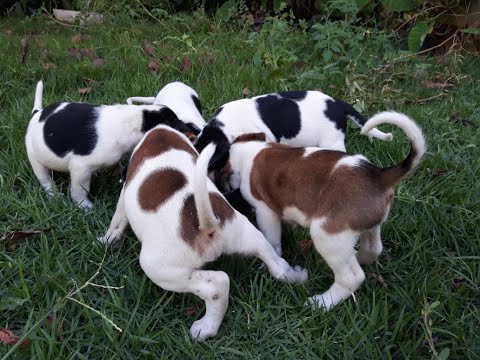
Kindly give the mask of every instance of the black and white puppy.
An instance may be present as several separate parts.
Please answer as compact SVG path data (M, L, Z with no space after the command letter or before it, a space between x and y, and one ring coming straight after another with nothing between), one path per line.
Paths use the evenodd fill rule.
M43 82L39 81L36 88L35 101L31 119L26 134L25 142L29 161L35 174L44 189L50 196L53 192L54 183L50 175L51 170L70 173L71 181L70 194L73 201L83 208L92 208L92 203L86 198L90 190L90 182L93 171L116 164L126 153L131 152L146 132L159 124L165 124L186 133L192 132L190 128L180 121L172 110L165 106L147 105L142 106L130 105L94 105L72 102L57 102L42 110Z
M352 106L341 100L333 98L319 91L290 91L259 96L248 99L242 99L230 102L220 107L198 137L196 144L197 151L201 151L211 142L217 144L217 150L210 165L211 170L223 168L228 159L230 144L238 137L244 134L261 132L266 134L266 140L270 142L277 142L296 147L313 146L331 150L346 151L344 142L348 117L358 126L362 128L366 121ZM393 138L391 133L385 133L373 128L367 135L389 142Z
M159 92L156 97L131 97L126 100L128 104L138 103L158 105L164 105L173 110L179 119L189 126L194 134L197 136L204 127L206 123L202 115L201 103L198 93L193 89L187 85L179 81L175 81L164 86Z

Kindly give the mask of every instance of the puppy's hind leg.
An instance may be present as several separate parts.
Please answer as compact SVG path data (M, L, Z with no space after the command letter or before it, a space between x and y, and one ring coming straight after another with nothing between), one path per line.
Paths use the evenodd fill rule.
M87 196L90 190L91 177L93 173L94 169L75 161L71 161L69 168L71 180L70 195L72 199L77 205L86 210L91 209L94 205L88 200Z
M359 250L357 253L357 258L360 264L367 265L374 263L382 252L382 246L380 230L380 225L373 228L364 232L360 236L360 245Z
M243 215L237 214L238 220L236 231L232 231L233 235L226 245L226 252L233 253L238 253L246 255L253 255L259 258L264 262L272 276L277 279L283 280L292 283L304 283L308 278L308 271L299 266L291 267L288 262L281 258L259 230L254 227Z
M35 157L33 153L33 149L31 148L28 137L26 141L27 155L30 163L32 167L32 169L40 184L47 194L47 195L51 196L53 195L54 183L51 177L50 173L50 169L49 169L38 161Z
M272 211L269 207L262 203L256 209L256 216L257 224L260 230L268 241L273 247L277 254L280 258L282 254L281 241L281 220L276 213Z
M125 187L123 187L121 192L117 203L116 210L113 216L109 227L107 231L104 236L98 238L99 241L105 244L110 244L115 242L121 239L123 235L125 229L128 224L128 219L126 215L124 204L124 195Z
M163 289L178 292L190 292L198 296L205 301L206 307L206 312L204 316L192 324L190 331L191 335L194 339L203 340L216 335L221 324L228 306L230 281L228 275L221 271L212 271L194 270L184 267L175 267L167 265L160 260L155 256L155 252L147 251L143 246L140 255L140 265L148 277L155 283Z
M308 299L310 304L314 304L328 311L355 292L365 279L365 275L358 262L355 253L354 247L358 235L349 230L346 230L340 233L334 234L327 233L322 227L322 223L318 221L314 221L311 226L310 230L315 247L333 271L335 278L334 284L323 294L314 296Z

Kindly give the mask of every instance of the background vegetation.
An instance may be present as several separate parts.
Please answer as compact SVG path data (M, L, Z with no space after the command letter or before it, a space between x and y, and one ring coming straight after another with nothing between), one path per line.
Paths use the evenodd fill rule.
M454 2L414 2L407 10L391 9L388 2L323 1L313 15L300 16L293 0L284 8L281 2L235 2L228 5L187 3L190 13L175 12L175 8L155 2L96 2L48 3L41 9L23 1L6 8L0 27L0 238L0 358L241 358L425 358L476 359L480 351L480 229L480 191L476 181L480 174L478 128L480 112L478 102L480 80L475 25L444 25L442 7ZM105 230L114 211L120 185L110 170L101 172L94 178L92 198L96 210L85 215L65 197L45 198L28 164L23 141L33 102L35 83L42 78L45 83L44 104L62 99L95 103L124 103L128 96L153 95L169 81L182 80L197 90L201 97L206 119L224 102L279 90L318 89L354 104L366 117L386 108L404 112L416 119L424 130L430 151L417 173L398 186L395 207L383 228L384 252L376 264L364 268L368 279L355 296L328 313L302 307L306 298L327 288L333 279L330 271L318 254L299 245L309 234L304 230L284 226L285 257L292 263L308 267L311 279L301 287L275 282L254 259L224 257L208 267L225 270L231 277L230 306L218 336L205 343L195 343L188 337L188 326L204 312L202 302L194 296L165 292L145 277L138 264L139 243L131 231L120 249L105 249L94 241ZM352 126L346 142L349 153L363 153L376 164L390 165L406 156L408 143L396 128L394 142L368 141ZM104 13L104 23L92 26L64 25L50 17L53 5ZM58 190L67 195L69 177L56 175ZM436 34L440 23L452 30L441 37ZM423 20L428 30L409 36Z

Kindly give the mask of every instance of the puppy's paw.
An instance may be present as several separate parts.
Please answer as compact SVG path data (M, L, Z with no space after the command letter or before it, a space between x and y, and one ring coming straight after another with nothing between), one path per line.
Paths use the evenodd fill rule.
M107 231L107 233L103 236L97 238L98 241L106 245L109 245L118 241L122 239L124 234L116 230L112 230L114 231Z
M304 306L311 306L318 309L325 311L329 311L334 305L333 301L332 301L331 297L326 296L322 295L315 295L313 296L308 298L308 299L304 304Z
M305 282L308 278L308 273L307 269L305 269L299 266L294 266L293 268L291 267L284 275L284 276L287 280L288 281L292 283L296 283L300 284Z
M82 210L87 211L89 211L93 209L93 203L87 199L85 199L80 202L77 203L77 207L78 205Z
M190 333L193 339L201 341L207 340L205 339L215 336L218 332L219 326L220 324L215 323L208 319L202 318L202 319L195 321L192 325L190 329Z

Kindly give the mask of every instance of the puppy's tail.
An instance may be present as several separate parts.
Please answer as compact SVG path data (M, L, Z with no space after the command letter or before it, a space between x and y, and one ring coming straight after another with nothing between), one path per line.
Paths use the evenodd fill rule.
M216 150L216 145L212 143L205 147L198 158L195 169L194 180L194 199L198 217L200 230L208 230L214 228L219 224L219 220L215 216L211 202L207 185L208 178L207 174L209 162Z
M382 176L382 182L388 187L392 187L399 182L416 168L421 161L426 151L426 143L421 129L414 121L407 116L403 114L391 111L385 111L377 114L370 118L362 128L361 133L365 135L373 128L382 124L392 124L398 126L405 134L410 141L411 145L411 148L409 153L405 160L398 164L387 168L382 169L381 178Z
M366 119L357 111L355 109L353 106L338 99L335 99L336 102L340 102L342 104L346 114L354 124L363 129L366 123ZM375 128L371 128L367 135L384 141L390 141L393 139L393 135L390 133L385 133ZM362 134L366 134L363 131L362 129Z
M37 84L35 94L34 107L33 105L32 115L43 109L43 82L41 79Z

